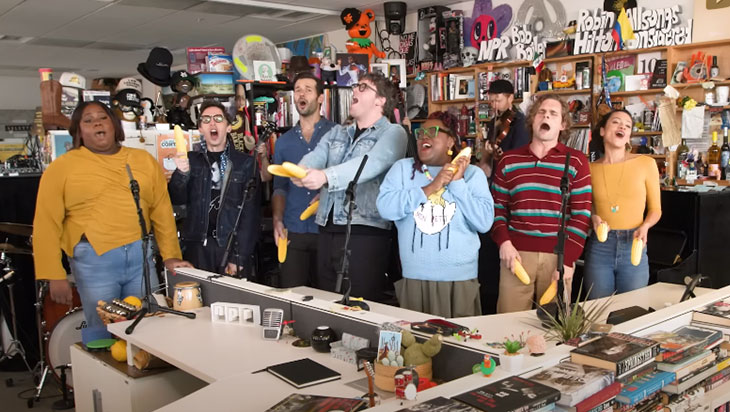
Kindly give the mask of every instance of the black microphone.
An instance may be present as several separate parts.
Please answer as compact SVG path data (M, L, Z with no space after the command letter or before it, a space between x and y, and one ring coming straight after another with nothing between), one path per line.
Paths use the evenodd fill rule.
M560 188L562 193L567 193L569 188L569 179L570 163L570 159L571 157L570 152L566 152L565 164L564 171L563 175L561 179Z
M346 191L346 195L344 204L345 208L352 197L353 197L354 193L353 194L354 187L357 183L366 163L368 159L367 153L363 158L355 175L352 181L348 185Z

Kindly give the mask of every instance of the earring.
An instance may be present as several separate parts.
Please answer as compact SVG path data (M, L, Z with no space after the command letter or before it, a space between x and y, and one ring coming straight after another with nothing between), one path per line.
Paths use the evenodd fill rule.
M451 148L449 148L447 152L447 155L451 156L452 154L453 156L453 152Z

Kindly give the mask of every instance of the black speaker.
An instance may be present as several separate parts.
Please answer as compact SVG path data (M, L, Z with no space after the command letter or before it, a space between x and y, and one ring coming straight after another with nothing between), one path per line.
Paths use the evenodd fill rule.
M405 26L405 19L407 8L406 2L385 2L383 5L384 9L384 13L386 21L387 32L392 35L399 35L403 33Z

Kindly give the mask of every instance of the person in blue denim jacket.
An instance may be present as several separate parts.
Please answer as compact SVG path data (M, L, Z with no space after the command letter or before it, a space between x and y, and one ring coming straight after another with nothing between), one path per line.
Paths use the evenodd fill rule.
M307 169L307 175L301 179L292 179L293 183L311 190L320 190L320 204L315 221L320 227L317 284L320 289L334 291L343 253L347 213L345 202L345 192L348 185L353 179L365 155L369 157L360 176L355 192L355 200L357 207L353 212L351 238L349 248L351 252L349 270L352 296L358 296L370 300L383 301L386 282L385 272L389 262L391 250L391 222L381 217L375 205L381 183L390 167L405 155L407 142L405 130L399 125L390 123L385 115L393 111L395 86L381 74L366 74L354 85L350 114L355 121L350 126L336 126L322 138L315 150L304 156L299 165ZM343 284L343 290L347 288L348 284Z

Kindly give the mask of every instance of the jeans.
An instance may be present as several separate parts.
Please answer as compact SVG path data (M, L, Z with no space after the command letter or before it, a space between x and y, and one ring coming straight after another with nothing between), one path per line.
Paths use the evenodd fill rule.
M74 248L74 257L69 259L71 270L74 276L81 301L86 322L86 327L82 328L82 340L84 344L94 340L112 337L96 312L97 300L103 300L110 303L113 298L122 299L131 295L142 298L145 294L143 291L142 244L141 240L112 249L99 257L87 240L81 240ZM159 284L153 262L151 248L148 252L148 261L151 277L151 286L154 291Z
M588 297L593 299L607 296L614 292L622 293L648 286L649 276L649 268L646 245L643 249L641 260L638 266L631 265L631 252L634 230L610 230L606 241L602 243L598 241L594 232L587 241L585 257L585 279L584 290L593 286Z

